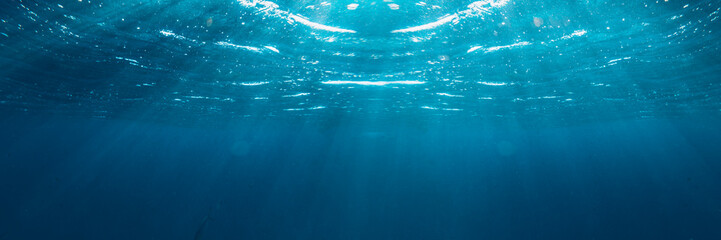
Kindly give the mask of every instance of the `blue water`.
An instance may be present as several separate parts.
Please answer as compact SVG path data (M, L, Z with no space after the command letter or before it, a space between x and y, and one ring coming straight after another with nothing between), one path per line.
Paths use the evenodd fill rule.
M721 10L721 1L525 1L503 0L465 1L254 1L250 0L56 1L0 1L0 240L22 239L721 239Z

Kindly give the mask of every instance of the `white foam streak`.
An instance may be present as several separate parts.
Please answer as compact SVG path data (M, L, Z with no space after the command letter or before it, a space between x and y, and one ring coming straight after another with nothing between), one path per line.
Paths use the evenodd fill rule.
M467 52L468 53L470 53L482 48L482 46L473 46L475 47L471 47Z
M292 14L290 14L289 17L290 19L298 22L302 24L310 27L316 29L328 31L332 32L349 33L356 33L356 31L352 30L335 27L329 26L314 22L310 21L307 19L298 15Z
M502 82L486 82L482 81L477 83L488 86L504 86L508 85L508 83Z
M608 62L609 63L614 63L618 61L624 60L628 60L632 58L630 57L625 57L623 58L613 59Z
M299 94L287 95L282 96L284 97L299 97L308 95L311 93L297 93Z
M573 34L567 35L566 35L560 38L563 40L569 39L575 37L579 37L584 35L588 32L585 30L577 30L572 33Z
M250 8L254 8L261 12L266 16L280 18L288 20L290 22L297 22L312 28L315 29L328 31L332 32L349 33L355 33L356 31L352 30L329 26L314 22L311 21L304 17L282 10L278 9L279 5L273 2L261 0L237 0L238 3L245 7Z
M468 8L478 7L482 7L482 6L487 4L491 6L492 7L501 7L506 5L509 1L510 0L482 0L484 1L479 1L469 4Z
M308 110L314 110L325 109L326 107L327 106L318 105L320 106L316 106L308 108Z
M327 81L321 82L322 84L335 85L352 85L375 86L398 85L414 85L425 84L425 82L421 81L416 81L412 80L406 81L349 81L337 80L335 81Z
M278 49L274 47L270 46L264 46L265 48L277 53L280 53Z
M414 32L432 29L451 22L457 23L459 20L471 17L481 16L485 14L490 14L492 8L496 8L504 6L510 1L508 0L484 0L474 2L468 5L466 9L447 16L443 17L436 21L429 23L417 26L407 28L403 29L393 30L392 33L401 33Z
M239 85L246 86L258 86L267 84L270 82L242 82L238 84L241 84Z
M465 96L462 95L457 95L446 93L436 93L436 95L449 97L460 98Z
M452 21L456 19L458 19L458 14L454 14L440 19L434 22L418 26L402 29L397 30L393 30L392 33L400 33L415 32L425 30L432 29Z
M467 53L470 53L476 51L480 49L483 49L485 53L493 52L496 51L520 46L524 46L531 45L531 43L526 41L522 42L520 42L508 45L501 46L497 46L485 48L478 46L473 47L468 50Z
M115 57L115 59L128 61L129 62L132 64L139 64L139 62L137 60L128 58L120 57Z
M255 52L261 52L261 50L260 49L256 47L239 45L227 42L217 42L216 45L226 47L230 47L240 49L242 49Z
M549 43L551 43L562 40L567 40L575 37L579 37L583 36L588 33L587 32L586 30L580 29L582 30L577 30L570 34L562 36L561 38L550 40Z
M171 37L180 40L184 40L194 42L194 43L197 42L196 40L187 38L187 37L177 34L169 30L160 30L159 33L166 37Z
M531 43L524 41L525 42L520 42L508 45L501 46L497 46L486 48L485 51L487 53L496 51L520 46L524 46L531 45Z

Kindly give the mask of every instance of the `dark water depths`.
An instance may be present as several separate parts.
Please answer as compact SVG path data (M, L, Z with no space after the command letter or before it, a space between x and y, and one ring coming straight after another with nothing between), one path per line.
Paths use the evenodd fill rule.
M343 124L324 129L305 124L289 124L266 121L213 129L188 128L120 120L102 120L24 115L2 121L0 180L2 192L0 226L9 239L71 238L76 239L193 239L197 233L203 236L197 239L614 239L717 239L721 234L721 153L721 132L716 121L688 120L648 120L609 122L562 128L524 129L477 126L462 128L441 124L420 129L412 126L395 127Z
M721 23L721 4L716 1L646 1L624 2L588 1L250 1L245 0L61 1L0 1L0 240L13 239L721 239Z

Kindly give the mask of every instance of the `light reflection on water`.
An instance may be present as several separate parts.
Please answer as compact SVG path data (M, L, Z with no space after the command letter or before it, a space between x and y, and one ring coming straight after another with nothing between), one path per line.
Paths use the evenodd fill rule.
M339 2L313 1L302 4L292 1L168 1L42 2L30 3L13 0L3 3L0 24L0 62L7 67L0 71L0 107L13 110L113 116L157 109L167 112L210 117L278 116L323 109L310 114L365 113L383 114L404 113L425 116L430 112L447 116L502 117L507 118L541 117L552 118L571 113L589 118L599 115L637 118L698 113L718 114L721 110L719 86L719 4L713 1L689 2L625 3L490 0L448 3L441 1L401 1Z

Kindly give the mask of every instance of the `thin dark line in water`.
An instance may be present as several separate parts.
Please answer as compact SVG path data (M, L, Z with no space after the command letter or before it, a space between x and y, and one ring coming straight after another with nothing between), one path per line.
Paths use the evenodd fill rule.
M204 235L204 231L207 225L209 219L210 220L214 220L211 216L212 208L212 206L209 210L208 214L203 218L200 225L196 231L194 238L194 240L198 240L202 239L203 235Z

